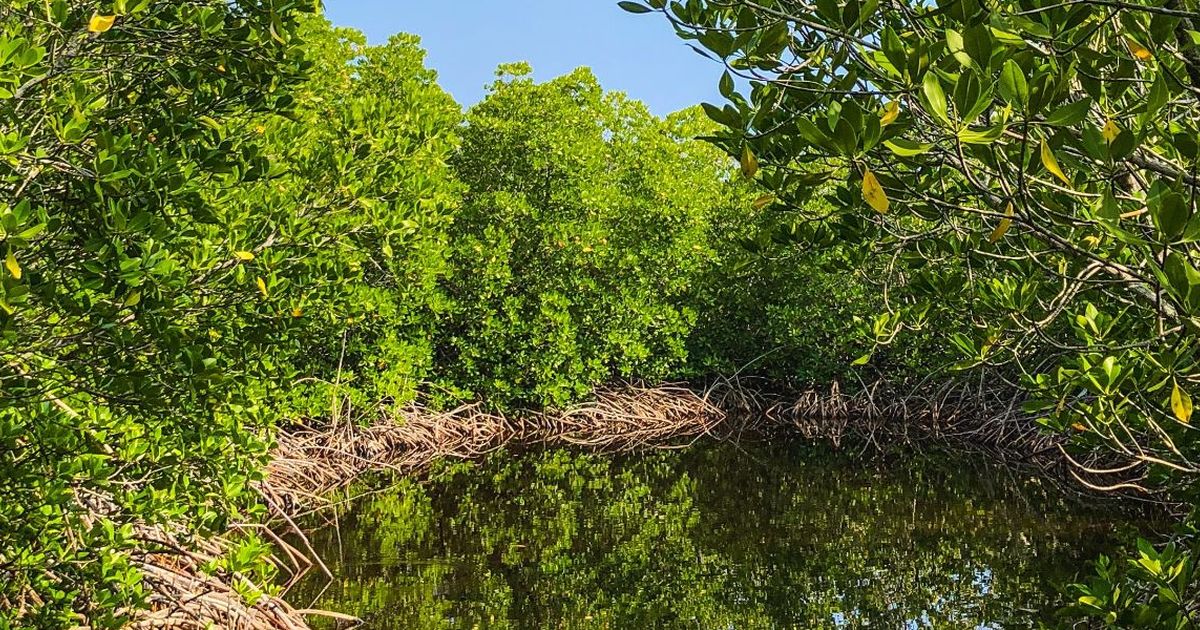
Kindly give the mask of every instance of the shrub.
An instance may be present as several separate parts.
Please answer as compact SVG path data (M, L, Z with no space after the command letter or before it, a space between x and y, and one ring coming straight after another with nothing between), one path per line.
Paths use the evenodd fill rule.
M332 395L347 396L356 407L369 410L381 401L409 402L432 367L432 332L446 306L439 280L447 273L448 230L457 209L462 188L446 164L458 144L461 109L436 83L436 74L424 66L424 54L416 37L399 35L380 46L368 46L360 32L332 28L324 19L313 19L303 31L314 70L297 92L293 114L251 122L266 141L264 151L277 171L275 177L237 192L230 211L259 224L258 239L273 244L247 268L262 263L274 298L300 332L276 350L276 361L301 385L276 392L287 397L280 415L327 415Z

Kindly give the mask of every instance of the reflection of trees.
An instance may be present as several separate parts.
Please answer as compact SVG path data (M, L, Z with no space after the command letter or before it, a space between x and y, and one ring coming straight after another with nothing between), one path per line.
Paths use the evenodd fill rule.
M341 520L339 578L318 604L366 616L380 627L696 627L713 628L871 626L893 628L911 621L933 627L1026 626L1053 602L1048 585L1066 582L1104 542L1112 526L1032 487L1021 489L986 472L949 471L925 465L887 472L873 471L809 451L771 452L720 447L627 459L612 459L555 451L516 458L498 457L476 467L461 465L438 474L423 487L407 481L396 492L371 498ZM334 561L338 547L334 530L321 530L315 538ZM314 593L324 585L315 580L302 589Z

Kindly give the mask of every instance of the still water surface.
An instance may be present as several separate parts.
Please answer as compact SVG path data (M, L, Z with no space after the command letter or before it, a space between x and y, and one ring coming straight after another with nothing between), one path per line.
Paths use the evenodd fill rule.
M314 574L290 593L290 602L359 615L374 629L445 628L1025 628L1047 619L1061 599L1054 589L1086 569L1089 561L1132 531L1131 522L1111 510L1086 509L1039 483L1006 470L903 457L886 464L867 464L818 449L794 445L755 446L719 444L675 452L616 458L557 451L495 456L481 463L447 465L422 482L409 481L354 503L330 526L316 528L311 540L337 577L333 582Z

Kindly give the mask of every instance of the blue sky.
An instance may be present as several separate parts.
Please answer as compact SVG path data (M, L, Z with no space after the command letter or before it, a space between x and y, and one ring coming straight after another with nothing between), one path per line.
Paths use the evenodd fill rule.
M660 15L632 15L618 8L615 0L525 0L519 3L496 0L325 0L327 15L334 24L363 30L371 43L383 43L392 33L405 32L420 35L429 54L428 64L439 72L440 83L464 105L472 105L484 95L484 87L493 80L497 64L523 60L532 63L537 80L547 80L583 65L592 68L606 89L622 91L646 103L659 116L704 101L721 102L716 85L722 68L689 49Z

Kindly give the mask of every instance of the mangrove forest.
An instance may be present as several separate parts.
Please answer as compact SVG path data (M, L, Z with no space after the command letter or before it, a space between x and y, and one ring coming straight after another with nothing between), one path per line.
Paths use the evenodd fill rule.
M538 21L547 3L327 1L399 19L438 8L461 53L495 69L477 101L449 91L417 34L365 35L316 0L0 0L0 630L273 630L443 628L1200 629L1200 441L1192 396L1200 396L1200 0L579 0L556 3L569 19L585 5L612 20ZM460 18L486 5L545 32L547 47L604 29L644 29L710 71L713 98L665 113L646 100L685 76L655 76L646 94L617 90L586 65L550 77L475 40ZM629 60L658 56L628 43Z

